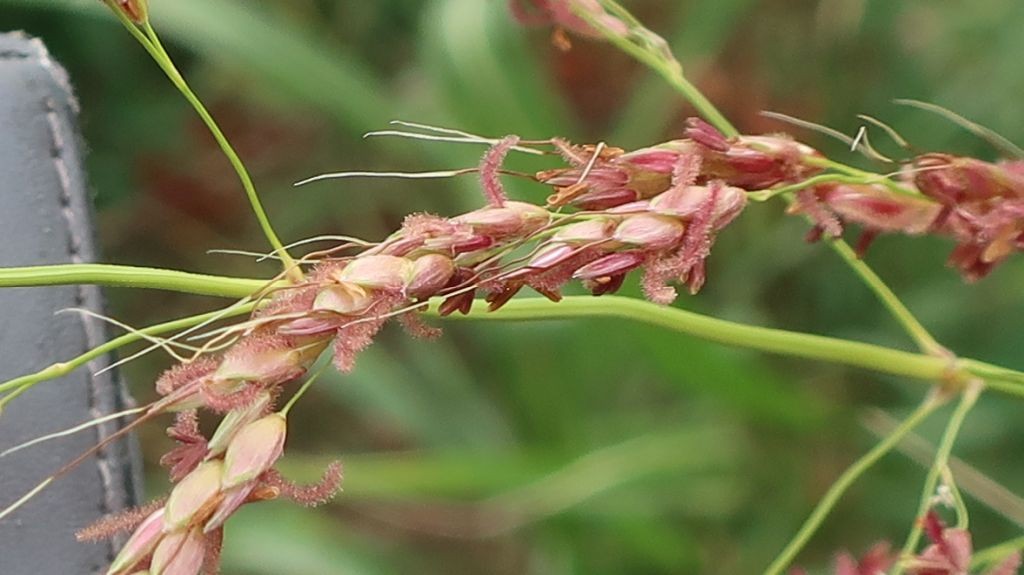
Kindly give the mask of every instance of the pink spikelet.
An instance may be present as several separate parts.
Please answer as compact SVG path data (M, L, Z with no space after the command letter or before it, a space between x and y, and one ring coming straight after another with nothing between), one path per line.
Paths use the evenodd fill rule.
M300 347L299 340L293 337L270 332L258 331L242 338L225 353L215 376L215 384L225 381L235 382L252 381L262 387L268 387L288 382L302 375L305 369L295 357L294 351ZM223 390L223 386L219 386L219 391Z
M285 478L276 470L272 469L264 475L263 480L266 485L278 489L282 495L304 506L311 507L322 505L331 499L340 489L343 476L341 462L335 461L328 465L319 481L313 484L300 486Z
M209 356L204 356L187 363L181 363L165 371L157 380L155 384L157 392L161 395L166 395L190 383L208 376L218 368L218 362L216 358Z
M691 286L696 285L698 290L703 283L704 274L694 268L700 260L707 256L710 250L710 235L713 231L714 223L714 213L721 185L715 182L710 185L711 193L695 214L685 233L680 251L675 255L664 258L654 258L645 265L641 285L645 298L660 305L670 305L678 296L678 291L667 283L676 278L690 276ZM679 157L673 167L672 178L672 190L680 190L692 185L699 178L702 159L698 154L684 154Z
M507 198L499 177L499 171L508 152L519 143L520 137L513 135L507 135L489 149L484 155L479 166L480 177L484 194L490 205L494 207L504 207Z

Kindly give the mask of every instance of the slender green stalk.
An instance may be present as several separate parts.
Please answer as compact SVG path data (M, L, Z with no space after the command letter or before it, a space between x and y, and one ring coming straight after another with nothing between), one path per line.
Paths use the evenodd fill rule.
M1024 397L1024 373L974 360L916 354L865 343L730 322L675 308L661 306L641 300L616 296L590 297L576 295L556 303L540 298L515 299L496 312L485 313L486 303L478 302L468 320L526 320L610 317L638 321L730 345L792 356L844 364L876 371L931 381L943 380L962 381L975 377L986 379L991 389ZM253 296L274 286L273 281L194 274L172 270L101 264L66 264L61 265L0 269L0 288L51 285L84 284L151 288L235 298ZM436 312L436 301L431 308Z
M951 488L958 519L957 528L964 528L968 527L968 515L963 495L970 495L977 501L1008 521L1020 527L1024 527L1024 498L1019 497L1006 487L960 459L950 456L949 473L943 475L943 482ZM897 448L900 452L926 469L930 469L935 457L936 447L918 434L910 434ZM873 409L860 418L863 426L874 434L879 440L888 434L899 423L882 410Z
M978 375L972 370L977 366L969 363L952 363L946 358L900 351L870 344L815 335L747 325L710 317L671 307L665 307L641 300L617 296L570 296L556 303L542 298L513 299L496 312L483 313L486 303L478 301L469 316L450 315L445 319L490 320L522 320L596 318L615 318L641 322L725 344L768 352L859 367L885 373L929 381L963 380ZM1015 378L1004 377L1000 391L1024 397L1024 384L1017 380L1023 374L1011 371ZM429 311L436 314L437 306L434 302Z
M815 176L793 184L754 192L749 192L745 195L749 200L761 202L769 200L779 196L789 194L824 183L841 183L856 184L865 183L863 178L856 176L841 175L833 173L828 173Z
M838 254L872 292L922 351L932 355L950 357L950 353L940 344L934 338L879 276L864 261L860 259L851 247L841 238L827 238L823 240ZM795 201L791 193L782 196L791 207Z
M989 387L994 389L993 382L1000 381L1011 382L1017 384L1024 384L1024 373L968 358L961 358L958 361L967 371L986 381Z
M301 270L295 263L274 230L263 207L251 178L244 164L212 116L178 70L163 46L148 19L138 26L132 22L121 10L113 10L123 25L151 56L158 65L198 114L213 136L239 178L262 230L265 236L277 255L281 260L285 270L292 279L301 279Z
M973 380L964 390L960 400L945 429L932 466L926 478L914 523L901 552L901 562L893 569L893 575L900 575L904 569L903 562L913 555L921 536L923 528L922 519L932 505L932 500L939 480L947 468L953 445L968 413L976 403L984 387L984 383L979 380Z
M951 468L947 466L942 473L942 482L949 488L951 493L953 506L955 510L957 519L956 528L964 530L967 530L969 526L969 513L962 493L957 484Z
M262 280L214 276L164 269L106 264L60 264L14 268L0 268L0 288L66 285L73 284L94 284L107 286L156 289L237 299L251 295L268 287L272 283Z
M667 43L659 36L645 27L623 7L613 0L601 0L602 4L626 22L631 27L629 36L624 36L607 27L584 8L573 5L574 13L603 34L605 39L650 68L665 79L674 88L710 123L728 137L738 136L739 132L728 120L685 76L681 65L668 49L652 49L654 43L667 48ZM646 41L637 42L638 38Z
M208 321L237 316L251 312L256 304L246 303L226 309L188 317L151 326L112 339L70 360L53 364L37 372L15 378L0 384L0 393L9 392L16 392L20 389L26 389L37 383L63 376L97 358L126 345L136 342L147 336L152 336L192 327ZM8 395L2 399L7 401Z
M836 171L846 175L862 179L862 183L869 184L879 184L884 186L894 193L901 195L930 200L919 191L913 188L902 185L885 175L863 170L827 158L814 156L803 159L805 164Z
M851 247L843 240L839 238L825 240L829 245L861 279L866 286L871 290L923 352L938 356L950 356L945 348L939 344L923 325L916 318L891 289L864 261L859 258Z
M944 403L940 393L932 392L925 399L906 419L873 448L856 461L833 483L796 534L765 571L765 575L778 575L788 567L818 529L841 497L853 483L883 457L898 445L900 441Z
M330 364L329 362L325 362L319 369L312 374L292 396L280 411L280 414L286 417L292 408L297 402L324 372Z

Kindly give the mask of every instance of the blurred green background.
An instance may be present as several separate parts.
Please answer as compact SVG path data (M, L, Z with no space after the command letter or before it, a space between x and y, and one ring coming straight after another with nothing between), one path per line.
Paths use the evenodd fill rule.
M297 479L313 479L327 460L340 457L346 465L345 491L330 505L310 511L280 501L246 507L228 526L225 574L538 573L756 573L784 545L834 478L876 439L863 420L880 409L898 418L923 396L924 386L870 373L734 350L639 325L597 320L524 324L447 324L445 338L426 344L389 329L361 359L354 375L323 380L296 409L284 470ZM153 16L172 54L246 159L280 234L288 241L331 232L380 239L413 210L454 214L482 204L474 177L444 181L344 181L293 188L292 182L324 171L444 169L474 165L483 149L445 144L360 138L394 118L443 125L490 135L559 136L629 148L677 137L691 110L653 76L607 45L579 39L567 54L552 48L548 29L521 29L500 0L151 0ZM1024 144L1023 3L1018 0L638 0L625 3L672 43L690 75L742 130L756 133L786 128L757 114L772 109L855 132L859 112L892 122L917 148L994 156L988 146L939 118L890 104L898 96L943 104ZM275 266L206 249L265 249L233 173L202 126L154 65L96 0L0 0L0 28L25 30L44 39L77 85L105 260L224 274L272 275ZM757 204L721 236L711 258L708 284L699 297L682 297L675 305L730 319L909 348L899 328L828 248L803 243L804 223L783 216L781 204ZM1024 258L1016 257L979 284L968 286L942 264L951 246L946 240L887 237L878 241L867 258L943 343L962 354L1021 369ZM904 540L925 470L905 455L892 455L846 496L799 562L823 574L837 549L861 551L878 539ZM1013 491L1024 492L1020 403L987 395L969 418L955 452ZM113 316L139 326L213 308L215 301L154 292L109 291ZM978 547L1020 534L1024 505L1004 496L1000 515L969 499ZM153 497L166 487L156 461L170 444L156 423L142 432ZM152 356L125 369L139 399L153 397L151 381L170 361ZM512 182L513 194L538 201L547 195L541 186ZM798 133L830 154L857 163L840 145ZM945 418L937 416L922 432L933 441ZM513 158L512 167L535 170L543 165ZM901 153L878 137L875 143L891 154Z

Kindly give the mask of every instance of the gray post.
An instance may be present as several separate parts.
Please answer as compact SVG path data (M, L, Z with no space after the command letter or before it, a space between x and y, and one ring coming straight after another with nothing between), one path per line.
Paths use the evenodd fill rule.
M95 261L89 204L81 159L81 147L75 124L77 105L65 72L51 60L42 42L16 33L0 35L0 267ZM78 543L73 533L106 514L137 504L138 480L134 451L127 441L111 444L0 523L0 573L6 575L92 574L104 572L116 552L117 542ZM105 328L99 321L74 313L54 314L68 307L102 311L101 291L91 286L0 289L0 382L75 356L105 341ZM10 404L0 418L0 450L39 436L79 424L97 416L123 409L129 401L114 373L92 376L110 361L104 357L63 378L39 385ZM5 507L48 475L118 428L118 424L109 424L0 458L0 507Z

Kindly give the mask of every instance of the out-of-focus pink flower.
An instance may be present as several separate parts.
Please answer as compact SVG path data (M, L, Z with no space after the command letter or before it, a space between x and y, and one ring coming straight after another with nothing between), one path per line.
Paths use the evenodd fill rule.
M896 557L891 551L891 545L887 542L879 542L870 548L863 556L858 559L846 552L840 554L836 557L834 575L884 575L894 565Z
M603 36L600 30L595 28L578 14L584 14L615 35L626 36L629 32L629 26L620 19L608 13L597 0L510 0L510 7L514 16L521 23L527 25L554 25L583 36L599 38Z
M929 511L922 520L925 532L932 543L920 553L907 561L907 574L912 575L968 575L973 551L971 536L966 530L946 527L934 511ZM1015 552L999 564L987 571L985 575L1016 575L1021 561L1020 552Z
M110 8L123 14L136 24L142 24L148 20L148 0L103 0Z

